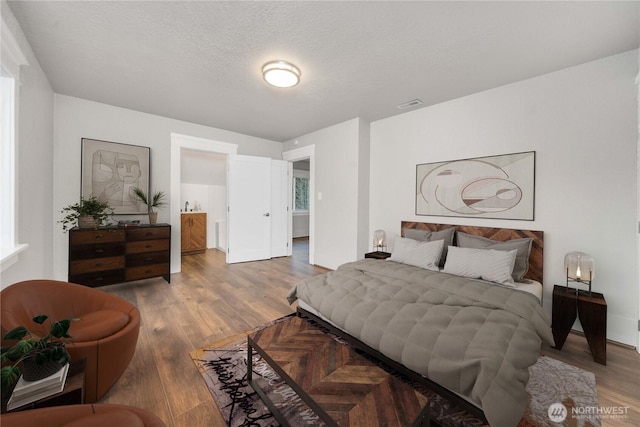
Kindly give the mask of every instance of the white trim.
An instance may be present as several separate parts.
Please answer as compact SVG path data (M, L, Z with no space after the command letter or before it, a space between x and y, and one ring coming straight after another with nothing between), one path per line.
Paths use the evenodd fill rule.
M17 262L18 258L18 254L22 252L28 248L29 244L18 244L10 248L0 248L0 272L4 271Z
M171 264L170 269L171 273L176 273L181 271L181 252L180 248L181 230L181 220L179 206L181 198L181 152L182 148L224 154L237 154L238 145L229 143L175 133L170 134L171 139L170 166L170 198L176 202L171 204L170 209L170 219L172 226Z
M179 144L180 148L187 148L196 150L226 154L237 154L238 145L234 144L197 137L180 134L171 132L172 147L174 144Z
M309 187L310 198L309 203L309 263L313 265L315 264L315 250L314 246L315 222L315 145L309 145L287 151L282 153L282 159L291 162L299 160L309 159L310 165L309 176L310 180ZM292 248L292 236L290 232L289 241L289 247ZM293 176L291 176L289 185L291 188Z
M3 96L1 108L3 112L2 123L2 133L0 137L3 141L0 149L2 187L0 191L0 199L3 209L0 218L1 223L0 230L0 272L5 270L18 261L18 254L26 249L28 244L18 244L18 224L17 211L18 207L17 186L17 156L19 105L20 66L29 64L10 29L2 18L0 24L0 56L2 60L0 70L0 74L3 78L2 89L7 96Z
M19 46L14 36L7 25L3 18L1 22L0 32L1 48L2 66L8 70L17 81L19 81L20 70L20 66L29 64L25 56Z

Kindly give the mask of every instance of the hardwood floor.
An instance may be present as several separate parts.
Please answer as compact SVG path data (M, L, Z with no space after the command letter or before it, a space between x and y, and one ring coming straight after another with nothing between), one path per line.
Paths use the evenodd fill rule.
M294 241L294 256L262 261L225 265L225 254L216 250L208 250L203 254L182 257L182 273L171 275L171 285L160 278L103 287L99 289L120 296L136 305L141 313L141 328L135 355L130 365L121 378L100 402L126 404L147 409L156 414L170 427L225 426L224 422L204 382L189 355L191 351L225 337L244 332L264 323L295 311L295 307L288 304L285 297L290 288L303 279L328 271L308 264L308 246L305 241Z
M99 288L105 291L118 295L134 303L141 312L141 329L135 356L123 376L100 402L105 403L120 403L144 408L156 414L170 427L213 427L225 425L207 388L190 357L189 352L212 342L247 330L294 311L296 307L287 305L285 297L290 288L300 280L327 271L308 264L308 248L303 241L294 243L294 257L277 258L272 260L229 265L225 264L225 255L217 250L209 250L202 254L183 257L182 272L171 276L171 285L161 279L152 279ZM592 361L584 336L571 333L561 352L545 346L543 353L595 373L601 407L628 407L626 418L602 420L602 426L619 426L640 425L640 356L632 349L612 344L607 345L607 367L600 365Z

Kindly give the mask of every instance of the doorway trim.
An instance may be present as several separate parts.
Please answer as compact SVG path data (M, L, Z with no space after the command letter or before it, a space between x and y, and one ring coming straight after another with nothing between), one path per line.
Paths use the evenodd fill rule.
M170 273L177 273L181 271L181 252L180 248L181 222L179 207L181 198L181 150L184 148L192 150L209 152L221 154L237 154L238 145L204 138L185 135L171 132L170 171L170 200L178 202L170 203L170 220L172 225L171 240L171 262Z
M314 234L315 236L315 145L310 145L286 151L282 153L283 160L292 162L309 159L310 166L309 175L310 176L309 189L310 196L309 201L309 264L315 265ZM289 233L289 248L292 248L292 231L290 228ZM289 176L289 186L293 186L293 176ZM289 222L291 225L292 212L292 208L289 212Z

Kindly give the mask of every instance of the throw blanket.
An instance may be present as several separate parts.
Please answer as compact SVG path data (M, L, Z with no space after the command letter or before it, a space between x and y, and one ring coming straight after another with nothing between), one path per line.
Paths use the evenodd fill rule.
M553 343L550 321L535 297L526 293L484 282L418 268L390 261L366 259L342 265L335 271L308 279L295 286L287 297L290 303L299 298L314 308L328 320L354 337L414 371L468 398L482 408L490 425L497 427L512 427L517 425L525 410L527 398L525 387L528 381L528 368L537 361L542 340Z

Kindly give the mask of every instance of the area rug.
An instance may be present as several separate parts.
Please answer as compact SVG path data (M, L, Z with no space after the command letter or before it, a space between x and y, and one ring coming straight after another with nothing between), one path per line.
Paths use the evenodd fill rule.
M247 426L279 426L277 422L248 383L247 378L247 334L253 330L213 343L190 353L228 425L232 427ZM530 370L530 380L527 387L530 401L519 427L543 426L600 427L599 418L573 414L572 408L596 408L598 404L595 378L594 374L543 355ZM253 353L253 376L292 426L319 426L324 424L291 388L287 386L260 356ZM413 386L429 397L432 420L442 427L480 427L486 424L435 393L407 380ZM261 329L288 318L285 317L255 329ZM574 411L579 414L585 411Z

